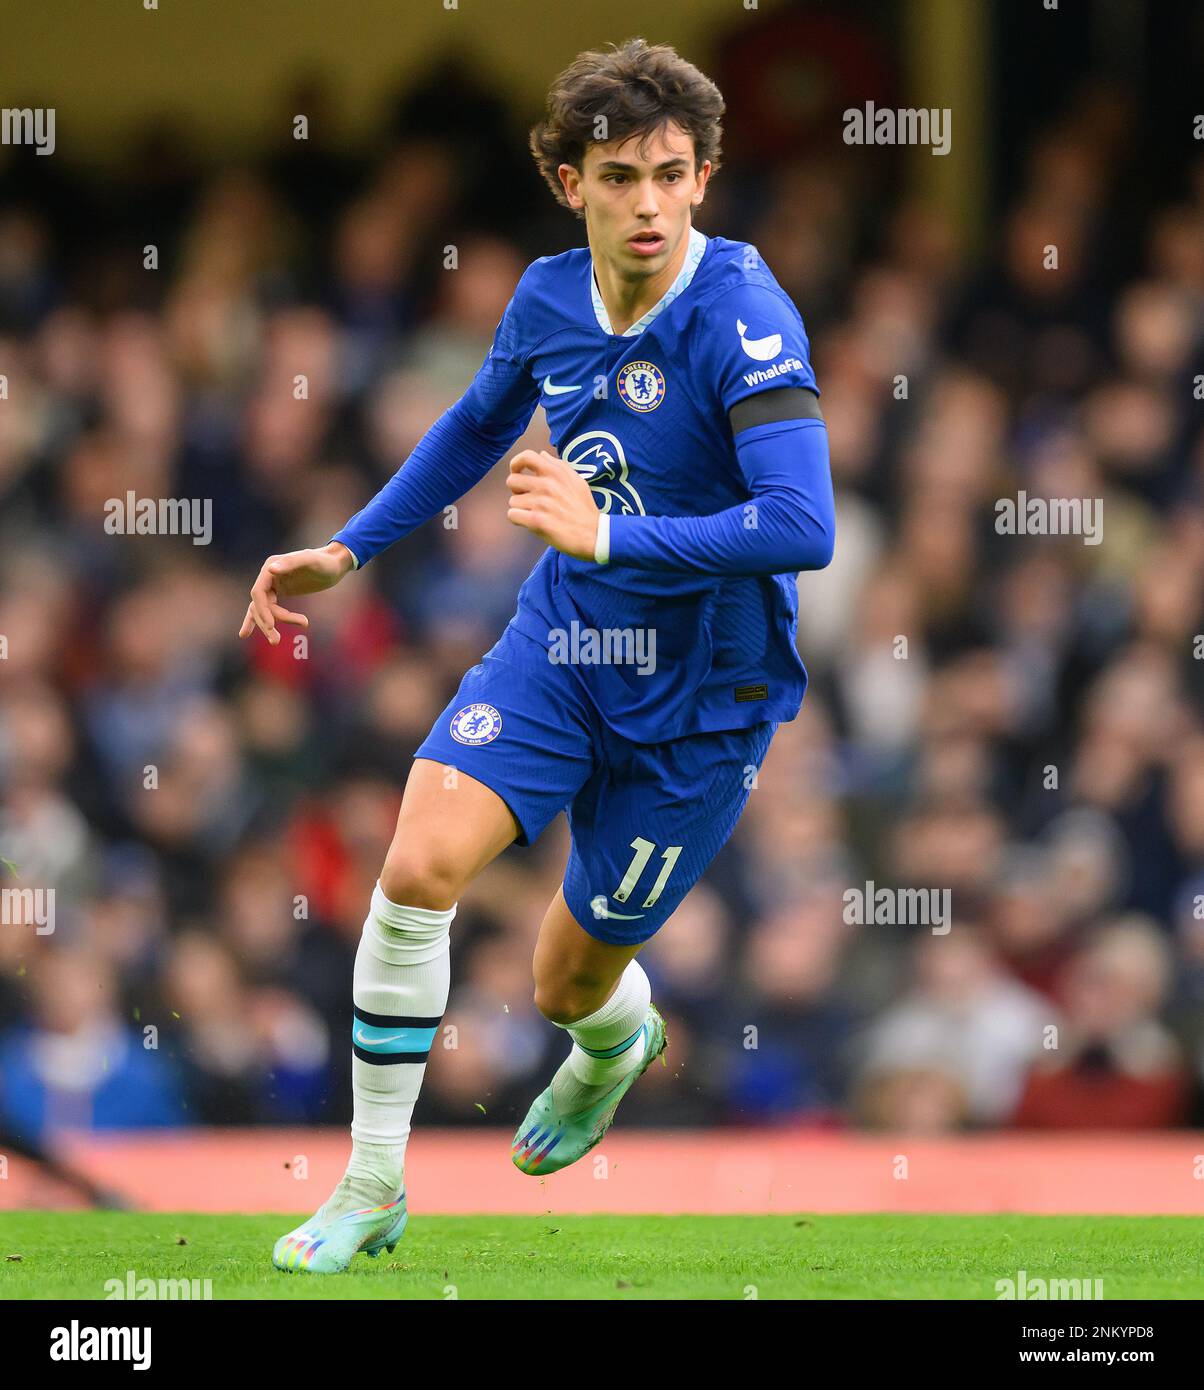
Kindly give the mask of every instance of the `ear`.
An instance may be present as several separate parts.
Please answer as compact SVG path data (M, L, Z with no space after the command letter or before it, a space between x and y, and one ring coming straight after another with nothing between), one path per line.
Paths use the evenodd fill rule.
M706 187L712 167L710 161L705 161L697 175L698 186L691 200L693 206L700 206L704 199Z
M565 163L558 166L557 172L569 206L575 210L581 209L584 205L583 199L580 192L581 174L573 165Z

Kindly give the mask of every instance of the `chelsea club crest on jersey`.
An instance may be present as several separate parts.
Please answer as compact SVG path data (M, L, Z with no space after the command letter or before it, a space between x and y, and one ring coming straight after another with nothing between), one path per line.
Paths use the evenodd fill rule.
M657 408L664 399L666 388L664 375L658 367L647 361L640 360L630 362L622 367L617 377L617 386L620 397L632 409L641 413L649 412Z
M473 703L458 711L451 720L450 731L453 738L460 743L472 746L478 746L493 741L501 731L502 721L501 715L495 707L486 703Z

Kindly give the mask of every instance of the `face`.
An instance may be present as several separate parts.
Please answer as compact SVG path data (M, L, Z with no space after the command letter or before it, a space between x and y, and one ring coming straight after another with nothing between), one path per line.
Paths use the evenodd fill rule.
M653 276L670 264L691 226L691 209L701 204L711 167L708 160L695 174L693 138L676 124L667 124L648 137L632 136L623 141L592 144L587 148L581 172L565 163L558 170L570 206L585 212L591 250L631 279Z

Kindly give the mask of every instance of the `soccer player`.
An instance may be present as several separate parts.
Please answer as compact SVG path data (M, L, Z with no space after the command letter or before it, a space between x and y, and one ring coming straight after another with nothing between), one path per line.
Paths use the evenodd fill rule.
M600 1141L628 1089L667 1045L638 956L731 834L778 723L797 715L807 678L796 650L797 573L829 564L835 515L825 433L802 318L751 245L703 235L692 222L719 159L723 100L715 85L671 48L637 40L580 55L553 83L530 149L557 199L585 220L588 247L536 260L521 277L484 363L463 397L434 423L396 475L325 547L269 557L254 584L240 637L258 630L276 645L279 624L308 625L281 600L329 588L473 487L514 444L542 403L556 453L521 451L509 461L509 520L548 544L519 593L516 613L498 642L467 675L416 755L357 953L353 982L353 1148L346 1174L322 1209L274 1246L278 1269L343 1272L356 1252L392 1251L407 1224L404 1161L410 1118L449 992L449 931L463 888L510 843L531 844L561 809L568 812L572 846L562 885L544 916L533 958L536 1007L572 1039L569 1053L516 1132L510 1156L521 1172L540 1176L572 1164Z

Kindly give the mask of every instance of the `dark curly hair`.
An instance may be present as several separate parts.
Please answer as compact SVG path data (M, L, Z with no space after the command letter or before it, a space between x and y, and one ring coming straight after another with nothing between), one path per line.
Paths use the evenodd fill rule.
M557 172L559 165L567 163L582 171L587 145L641 135L645 140L672 121L693 136L696 173L708 159L714 172L720 166L721 123L725 103L715 84L668 45L650 45L641 37L605 49L582 52L552 83L548 93L545 117L530 130L529 147L541 173L558 201L568 206Z

